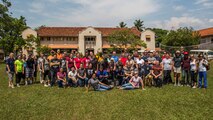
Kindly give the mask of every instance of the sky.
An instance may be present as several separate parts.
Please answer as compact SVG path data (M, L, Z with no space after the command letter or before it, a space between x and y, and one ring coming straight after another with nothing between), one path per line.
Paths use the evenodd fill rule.
M192 27L197 30L206 28L213 27L213 0L10 0L12 4L10 10L13 14L14 17L24 16L26 18L28 26L34 28L38 27L42 25L56 27L85 27L89 26L98 27L116 27L122 21L126 23L128 27L132 27L135 20L140 19L144 21L144 26L147 28L160 28L169 30L174 29L181 27Z

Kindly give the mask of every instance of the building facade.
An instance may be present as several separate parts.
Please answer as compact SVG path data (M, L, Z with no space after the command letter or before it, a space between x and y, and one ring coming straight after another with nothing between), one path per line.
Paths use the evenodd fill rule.
M199 49L212 49L213 51L213 27L210 28L208 28L197 31L199 32L201 37L200 42Z
M150 50L155 50L155 34L154 32L150 30L146 30L142 32L139 31L135 28L111 28L91 27L42 27L37 30L38 31L25 30L23 33L23 37L32 34L36 36L40 37L41 43L41 45L47 46L53 49L53 50L60 49L63 51L71 51L73 50L78 51L84 54L86 50L88 51L92 51L95 53L99 52L103 52L111 47L107 41L109 35L115 31L124 30L124 29L128 29L137 36L143 41L147 44L147 48ZM142 47L138 48L143 50L146 49Z

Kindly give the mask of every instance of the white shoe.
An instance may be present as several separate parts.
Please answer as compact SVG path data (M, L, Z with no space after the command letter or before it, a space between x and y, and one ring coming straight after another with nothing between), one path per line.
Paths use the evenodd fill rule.
M178 82L178 86L182 86L179 84Z
M142 90L146 90L144 87Z
M19 83L18 85L17 83L17 87L20 87Z
M11 85L11 88L15 88L14 85Z
M30 84L32 84L32 80L30 80Z
M47 83L46 85L45 83L44 87L48 87Z
M25 81L25 85L28 85L28 81Z
M198 88L195 86L191 87L194 88Z
M177 86L177 84L174 84L174 86Z

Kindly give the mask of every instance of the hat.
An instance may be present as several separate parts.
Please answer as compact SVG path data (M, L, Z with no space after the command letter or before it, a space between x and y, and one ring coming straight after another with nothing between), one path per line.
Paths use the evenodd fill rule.
M188 55L188 52L184 52L184 55Z

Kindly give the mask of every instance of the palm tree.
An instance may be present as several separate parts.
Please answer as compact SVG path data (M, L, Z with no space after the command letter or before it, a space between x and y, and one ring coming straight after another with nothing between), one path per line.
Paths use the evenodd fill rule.
M135 20L134 25L139 31L143 31L143 28L146 28L142 26L144 25L143 22L145 22L139 19L137 20Z
M116 27L122 28L126 28L127 26L127 24L122 21L122 22L119 23L119 26Z

